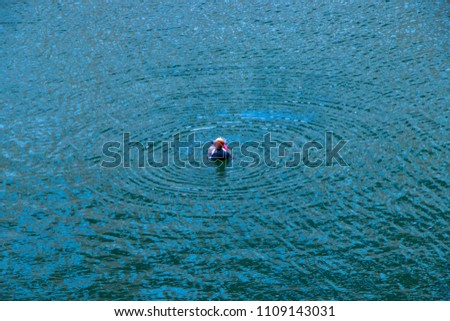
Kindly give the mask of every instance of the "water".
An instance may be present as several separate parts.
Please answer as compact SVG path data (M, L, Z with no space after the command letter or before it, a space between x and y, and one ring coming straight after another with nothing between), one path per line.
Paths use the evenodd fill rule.
M6 2L1 4L1 121L0 300L449 300L449 89L448 70L449 6L444 1L418 2L315 1L302 3L295 1L223 1L137 4L92 2ZM313 140L323 141L326 130L334 132L335 138L349 140L340 153L349 165L287 168L280 166L187 167L138 168L135 153L130 168L102 169L103 143L121 140L126 131L138 142L171 140L177 132L184 139L193 132L202 143L221 135L234 142L261 141L268 131L276 142L292 141L298 144Z

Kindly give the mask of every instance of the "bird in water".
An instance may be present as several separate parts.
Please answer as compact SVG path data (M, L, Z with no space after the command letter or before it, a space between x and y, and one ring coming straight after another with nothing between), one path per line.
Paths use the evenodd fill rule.
M226 160L231 159L231 153L227 146L226 147L226 142L224 138L220 137L218 137L211 143L213 143L208 150L208 159L213 160Z

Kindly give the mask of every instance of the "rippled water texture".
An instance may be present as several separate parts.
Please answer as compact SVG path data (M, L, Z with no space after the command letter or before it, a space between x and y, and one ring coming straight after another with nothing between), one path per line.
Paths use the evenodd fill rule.
M449 300L449 59L449 5L444 1L392 2L342 1L203 1L132 3L22 1L1 1L1 124L0 300L320 300ZM171 163L163 168L138 168L134 154L131 168L102 169L103 143L121 140L125 131L137 142L156 141L155 150L161 151L161 142L180 132L182 140L194 132L201 143L222 135L234 142L261 141L269 131L276 142L292 141L299 145L311 140L323 141L326 131L333 131L335 138L349 141L340 153L350 166L284 168L261 165L251 166L180 168Z

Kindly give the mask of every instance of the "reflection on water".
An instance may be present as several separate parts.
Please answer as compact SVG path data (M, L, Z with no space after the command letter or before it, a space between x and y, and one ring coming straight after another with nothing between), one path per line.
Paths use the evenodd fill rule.
M200 299L246 300L449 300L448 255L449 206L448 151L449 129L448 92L448 7L445 2L361 4L353 1L299 3L292 1L251 4L237 1L137 4L109 4L70 2L54 4L7 3L1 8L2 111L0 115L1 149L0 270L3 276L1 299L143 300ZM293 141L297 147L311 140L322 141L326 131L332 131L337 138L349 141L342 154L350 166L275 168L259 163L255 166L233 166L245 156L236 153L232 167L223 165L180 168L176 166L138 168L135 152L131 168L102 169L102 145L110 141L121 141L125 131L133 142L170 141L178 132L183 139L193 132L201 143L223 135L231 142L261 141L268 132L276 142ZM155 152L161 152L164 144L155 144Z

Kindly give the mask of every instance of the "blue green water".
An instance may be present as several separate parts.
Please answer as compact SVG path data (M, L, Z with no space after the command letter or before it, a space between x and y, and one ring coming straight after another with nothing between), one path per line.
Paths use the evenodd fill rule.
M0 300L450 300L449 237L450 232L449 161L449 4L443 1L216 1L169 2L86 1L2 1L0 5L1 64L0 121ZM261 163L254 166L180 168L171 163L163 168L103 168L103 143L121 140L126 131L135 142L170 140L177 132L184 138L193 132L202 143L221 135L234 142L260 141L269 131L275 141L322 141L326 130L349 142L340 153L349 166L271 167ZM244 157L236 152L236 162Z

